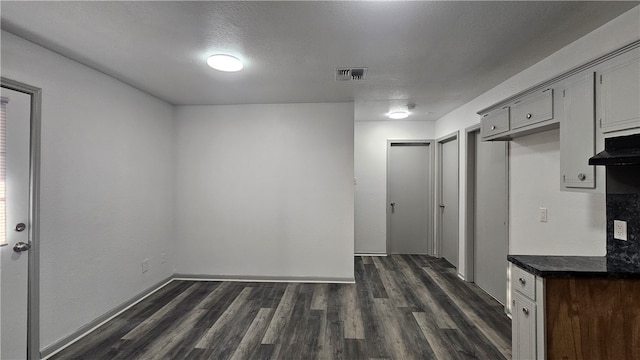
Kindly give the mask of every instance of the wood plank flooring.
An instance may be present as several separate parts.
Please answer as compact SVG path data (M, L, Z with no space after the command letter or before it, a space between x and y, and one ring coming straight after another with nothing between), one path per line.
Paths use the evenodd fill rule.
M174 281L74 344L55 355L51 359L234 359L463 359L511 359L511 323L504 313L502 306L476 286L458 279L455 270L444 260L418 255L395 255L386 257L355 257L356 284L261 283L233 282Z

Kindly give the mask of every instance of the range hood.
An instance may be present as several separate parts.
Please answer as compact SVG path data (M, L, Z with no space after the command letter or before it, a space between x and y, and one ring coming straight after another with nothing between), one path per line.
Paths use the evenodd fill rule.
M605 150L597 154L589 159L589 165L619 166L628 165L640 165L640 134L635 135L615 137L605 139Z

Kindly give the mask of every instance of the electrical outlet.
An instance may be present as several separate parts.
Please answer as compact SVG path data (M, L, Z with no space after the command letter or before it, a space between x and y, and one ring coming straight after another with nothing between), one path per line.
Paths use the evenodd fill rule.
M538 213L538 220L541 222L547 222L548 218L548 212L547 208L543 207L540 207Z
M614 220L614 239L622 240L627 241L627 223L626 221L618 220Z
M148 271L149 269L149 259L143 259L141 265L142 263L142 273L144 273Z
M161 264L164 264L166 261L166 252L162 252L161 255Z

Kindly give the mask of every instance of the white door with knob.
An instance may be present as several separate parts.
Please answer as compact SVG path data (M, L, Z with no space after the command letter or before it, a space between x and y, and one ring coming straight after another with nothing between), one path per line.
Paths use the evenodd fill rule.
M5 119L5 154L3 154L5 171L0 187L4 187L4 191L0 191L6 195L4 223L3 232L7 244L0 248L1 257L0 262L0 320L1 324L0 335L0 359L19 360L27 358L28 274L30 238L29 214L30 174L30 109L31 95L8 89L3 87L1 92Z

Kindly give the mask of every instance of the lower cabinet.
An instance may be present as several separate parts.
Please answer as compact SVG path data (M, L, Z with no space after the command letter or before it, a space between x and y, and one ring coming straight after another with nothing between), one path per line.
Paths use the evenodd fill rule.
M524 270L512 265L511 272L511 297L512 329L512 358L515 360L526 360L545 359L545 341L544 300L545 298L544 279L531 274Z
M597 277L538 277L512 265L511 272L512 349L513 360L574 359L578 360L611 359L640 360L640 275L634 275L631 279L605 273Z
M536 359L536 303L516 293L513 297L512 302L512 347L513 359Z

